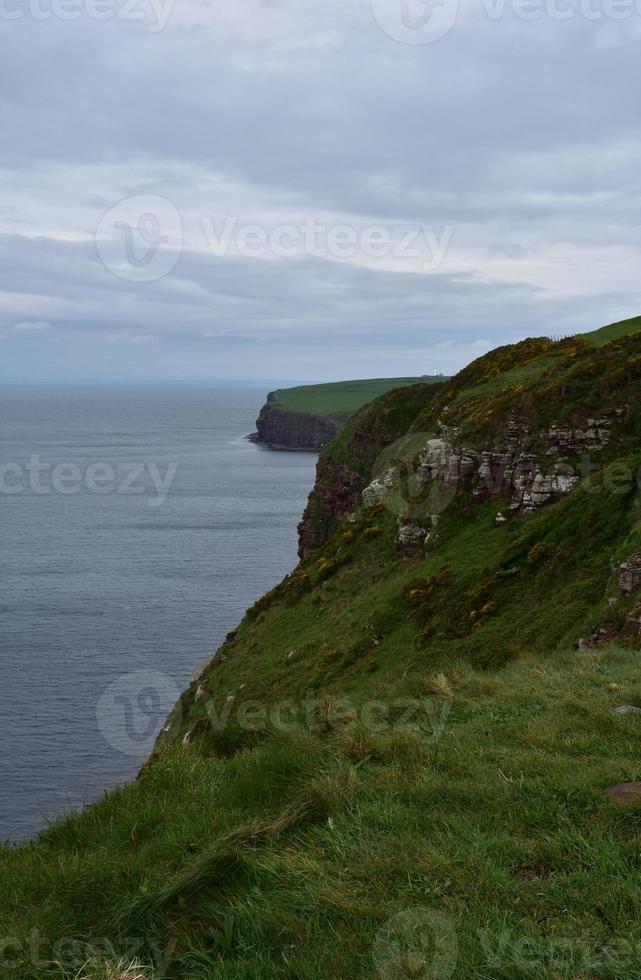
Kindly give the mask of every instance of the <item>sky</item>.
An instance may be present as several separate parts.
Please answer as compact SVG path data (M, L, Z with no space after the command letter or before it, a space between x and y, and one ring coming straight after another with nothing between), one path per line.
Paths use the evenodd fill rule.
M531 336L575 333L641 313L641 130L641 0L132 0L0 0L0 380L14 381L288 379L298 382L454 372L490 348Z

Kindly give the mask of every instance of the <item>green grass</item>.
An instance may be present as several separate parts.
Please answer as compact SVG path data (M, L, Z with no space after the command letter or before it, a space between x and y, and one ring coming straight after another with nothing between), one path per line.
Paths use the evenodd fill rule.
M170 962L144 977L197 978L386 976L376 972L409 923L437 923L439 944L455 956L455 977L635 977L638 973L640 871L638 813L619 810L601 795L611 783L641 778L638 716L613 716L617 704L641 704L638 651L618 648L563 652L564 639L588 629L606 601L611 545L634 527L634 502L617 497L577 496L507 528L493 526L497 504L487 503L468 516L466 500L454 501L440 528L440 540L428 555L399 559L392 548L395 516L379 509L341 527L321 552L251 611L219 660L198 681L209 690L208 704L186 692L177 721L178 736L146 766L138 781L111 794L87 812L55 825L30 847L2 851L0 869L0 935L16 937L10 975L74 977L86 960L96 978L107 961ZM429 643L420 642L422 607L407 600L410 587L449 566L453 573L437 597ZM468 624L475 584L490 577L497 609L476 627ZM547 548L542 563L531 559L534 543L570 544L565 556ZM41 965L35 975L27 943L41 936ZM241 719L254 718L262 710L251 745ZM221 718L231 696L234 700L222 727L200 723ZM200 732L190 746L180 746L186 730Z
M492 378L470 387L463 388L457 395L453 402L453 407L457 408L466 403L476 399L494 398L505 391L508 391L517 387L534 385L557 361L560 354L556 353L544 354L530 361L503 372Z
M601 346L610 342L637 332L641 329L641 317L635 317L606 326L596 331L583 335L588 341L596 346Z
M609 343L632 335L641 331L641 316L612 324L599 329L555 344L549 342L546 349L506 370L501 368L488 379L471 386L467 385L461 388L454 401L455 408L471 400L492 397L511 389L531 386L547 372L553 369L568 350L572 348L574 342L583 340L595 347L601 347ZM496 351L487 356L491 364L497 363ZM472 367L481 363L484 359L479 359ZM517 349L524 345L515 345Z
M436 735L429 724L404 731L400 722L373 733L357 723L321 737L304 730L278 735L254 750L221 761L199 746L172 749L147 768L137 783L113 793L93 809L56 826L35 845L2 854L0 891L2 934L15 940L4 956L10 978L108 976L107 964L136 959L155 967L144 971L145 978L328 978L429 975L402 970L397 945L409 923L422 923L418 953L431 958L434 951L429 925L437 924L437 952L450 955L455 977L640 977L638 908L641 863L637 812L620 810L603 798L601 791L614 782L641 778L638 717L611 714L617 703L641 703L641 685L635 652L613 649L522 659L498 671L480 671L459 663L438 679L426 668L421 685L393 682L386 698L411 695L420 707L412 722L438 717ZM397 968L394 974L377 973L390 955ZM91 973L77 972L89 960Z
M583 341L527 341L482 357L448 384L389 392L357 413L320 458L320 482L350 470L356 481L367 481L380 451L410 431L431 432L446 407L459 433L485 447L500 439L510 411L527 417L532 447L552 417L582 424L587 415L629 405L616 419L593 483L530 516L495 526L506 499L478 501L463 480L426 547L401 555L395 547L399 512L429 518L431 500L415 496L326 521L326 541L255 605L173 711L170 731L135 782L108 794L99 804L54 825L29 846L0 849L0 974L16 980L51 977L69 980L252 978L453 977L492 980L527 978L641 978L641 862L639 810L618 808L602 794L613 783L641 779L639 714L615 715L614 706L641 705L640 638L625 633L626 616L639 597L623 595L611 568L641 546L641 491L634 481L622 491L607 479L608 467L625 463L632 473L640 466L641 335L627 334L600 348ZM629 644L581 650L577 641L606 623Z
M278 390L272 405L285 411L325 416L342 420L351 415L366 404L393 389L405 387L421 382L426 383L443 380L441 377L426 377L390 378L348 381L324 384L302 386Z

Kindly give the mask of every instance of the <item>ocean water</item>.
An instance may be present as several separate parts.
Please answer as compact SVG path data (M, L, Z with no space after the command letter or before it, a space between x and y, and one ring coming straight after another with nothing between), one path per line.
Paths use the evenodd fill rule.
M99 797L105 790L134 776L176 695L188 685L195 667L209 658L252 603L296 564L296 528L313 482L316 458L313 454L275 453L245 441L266 395L264 389L129 385L85 387L6 387L0 394L0 840L22 841L38 832L52 819Z

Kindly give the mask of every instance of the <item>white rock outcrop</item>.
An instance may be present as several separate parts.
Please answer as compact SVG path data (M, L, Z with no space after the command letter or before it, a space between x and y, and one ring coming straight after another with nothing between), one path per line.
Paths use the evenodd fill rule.
M362 498L365 508L369 509L384 501L389 494L394 488L394 470L390 470L385 474L374 479L362 492Z

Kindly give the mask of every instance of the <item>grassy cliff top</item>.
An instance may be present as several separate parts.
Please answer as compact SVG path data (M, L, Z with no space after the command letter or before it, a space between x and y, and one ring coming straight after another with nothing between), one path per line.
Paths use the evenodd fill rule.
M385 378L347 381L323 384L299 386L276 391L269 405L287 412L311 414L337 418L343 418L356 412L363 406L391 390L420 383L431 383L443 380L443 376L424 376L420 377Z
M618 339L628 336L641 330L641 316L639 317L631 318L611 324L597 330L583 335L587 340L597 346L601 346Z

